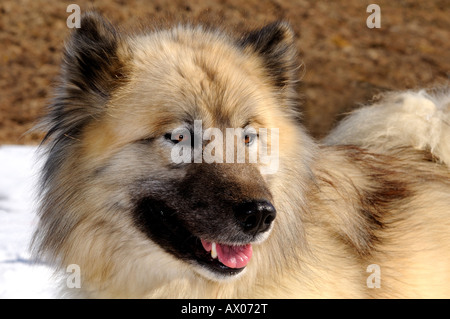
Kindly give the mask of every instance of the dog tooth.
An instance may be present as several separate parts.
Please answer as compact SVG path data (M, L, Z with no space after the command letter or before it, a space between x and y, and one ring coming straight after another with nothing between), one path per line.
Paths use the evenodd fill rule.
M218 258L217 257L216 243L214 242L212 243L211 252L211 257L214 259Z

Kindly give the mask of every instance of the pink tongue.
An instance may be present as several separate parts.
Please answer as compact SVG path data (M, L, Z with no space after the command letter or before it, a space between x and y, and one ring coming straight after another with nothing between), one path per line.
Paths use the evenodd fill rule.
M245 267L248 263L252 255L252 248L251 244L233 246L221 244L216 243L217 256L220 262L226 266L230 268L240 268ZM201 241L203 246L206 251L210 252L212 248L212 243L202 239Z

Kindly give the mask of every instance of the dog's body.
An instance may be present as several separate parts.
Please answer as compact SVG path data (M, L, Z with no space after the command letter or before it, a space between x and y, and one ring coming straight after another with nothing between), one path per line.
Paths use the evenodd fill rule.
M40 222L33 241L36 253L63 271L68 264L78 264L81 271L82 287L66 290L81 297L293 298L316 297L450 297L450 214L449 125L450 113L447 94L435 104L409 112L408 93L391 98L391 108L369 107L364 116L359 113L351 116L320 145L307 135L296 119L296 60L292 32L286 24L276 23L235 39L215 30L189 26L181 26L137 36L123 36L96 14L87 14L67 47L60 89L47 118L48 158L43 168ZM203 128L215 127L225 132L226 128L279 128L279 165L275 174L262 174L265 163L173 163L170 149L187 138L185 134L167 134L181 127L195 135L195 120L202 120ZM409 131L395 126L359 125L361 117L368 120L381 114L395 114L389 125L398 121L410 121L424 130ZM253 147L251 133L245 133L245 146ZM429 138L422 135L434 128ZM424 116L416 110L428 110Z

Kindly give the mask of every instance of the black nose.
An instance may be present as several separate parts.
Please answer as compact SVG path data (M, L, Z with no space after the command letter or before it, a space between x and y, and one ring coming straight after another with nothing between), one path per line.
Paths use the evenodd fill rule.
M263 232L269 229L272 223L276 216L276 211L273 205L269 202L265 200L257 200L245 202L235 206L234 211L235 217L238 222L242 227L245 232L251 234L255 235L259 233Z

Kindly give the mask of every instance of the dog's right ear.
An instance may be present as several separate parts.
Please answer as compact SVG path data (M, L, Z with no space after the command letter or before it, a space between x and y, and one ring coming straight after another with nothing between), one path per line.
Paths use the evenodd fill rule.
M86 123L100 114L104 111L104 106L114 90L126 81L127 75L125 62L127 53L124 43L115 27L98 13L91 12L83 14L80 23L80 28L75 29L65 47L62 66L61 83L57 89L56 96L49 108L48 116L44 124L48 133L45 139L56 133L59 137L66 136L76 138Z
M91 103L95 101L95 106L104 103L118 84L118 80L124 79L124 64L120 56L119 49L122 42L120 38L119 34L113 25L99 14L92 12L88 12L82 16L80 26L72 35L66 46L64 55L63 72L64 80L71 84L72 89L78 90L78 94L86 95L90 95L89 100Z

